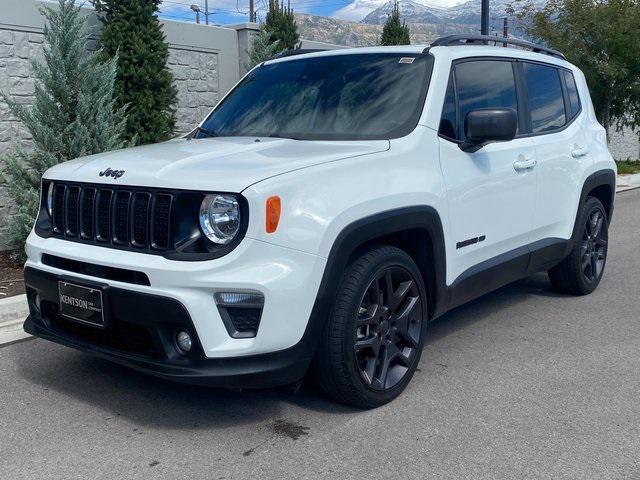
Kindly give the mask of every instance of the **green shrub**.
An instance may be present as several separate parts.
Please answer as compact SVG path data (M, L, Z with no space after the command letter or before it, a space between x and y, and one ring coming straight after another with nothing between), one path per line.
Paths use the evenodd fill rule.
M88 51L86 47L88 32L86 22L73 0L59 0L58 8L44 7L40 10L46 20L44 30L44 63L31 62L32 77L35 81L35 97L32 107L21 104L2 92L0 97L7 103L12 114L22 123L32 136L33 148L29 150L19 149L1 159L3 166L0 181L7 189L17 208L17 213L9 219L8 228L11 245L15 249L18 260L24 257L23 247L37 214L41 177L47 169L59 163L79 157L122 147L126 116L123 108L116 108L113 98L117 59L102 62L98 60L98 53Z
M248 52L249 56L249 61L246 67L250 69L261 63L274 57L278 53L279 49L278 42L271 42L271 33L265 29L263 25L258 33L254 34L251 40L251 45Z
M633 174L640 173L640 160L634 160L628 159L623 161L617 161L618 174Z
M300 40L294 15L292 10L280 5L278 0L269 0L269 8L265 22L261 26L260 31L252 37L249 52L249 63L245 66L249 69L254 67L259 64L272 58L278 53L285 50L299 48L299 44Z

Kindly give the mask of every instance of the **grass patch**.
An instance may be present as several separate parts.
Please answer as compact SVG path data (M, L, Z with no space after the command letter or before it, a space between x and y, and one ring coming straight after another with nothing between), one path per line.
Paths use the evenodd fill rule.
M628 159L623 161L617 161L618 174L633 174L640 173L640 160L632 160Z

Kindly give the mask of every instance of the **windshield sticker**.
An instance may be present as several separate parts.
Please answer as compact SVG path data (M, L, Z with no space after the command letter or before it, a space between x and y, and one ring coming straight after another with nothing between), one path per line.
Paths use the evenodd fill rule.
M415 57L402 57L399 61L400 64L410 64L414 63L415 59Z

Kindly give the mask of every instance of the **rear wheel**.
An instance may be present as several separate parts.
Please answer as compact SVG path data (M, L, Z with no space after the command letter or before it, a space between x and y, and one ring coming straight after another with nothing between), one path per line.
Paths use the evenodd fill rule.
M414 373L421 355L426 327L427 302L425 289L420 272L411 258L402 250L392 247L376 247L362 254L348 266L341 280L332 314L323 333L322 342L316 360L316 377L321 388L327 394L340 402L364 408L378 407L394 399L404 390Z
M589 294L595 290L599 284L603 275L606 263L608 248L608 221L604 207L598 199L589 196L580 211L579 225L582 226L581 239L575 244L570 253L560 264L548 272L552 284L558 291L576 295L584 295Z

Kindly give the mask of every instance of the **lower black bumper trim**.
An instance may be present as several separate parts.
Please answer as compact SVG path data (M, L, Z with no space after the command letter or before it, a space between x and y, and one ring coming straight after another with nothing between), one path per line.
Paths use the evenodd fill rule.
M93 355L163 379L189 384L229 388L267 388L289 384L301 379L306 373L311 359L297 359L288 355L286 351L248 357L238 357L226 359L211 359L203 360L192 366L173 365L106 349L77 338L72 338L52 331L34 321L29 315L24 324L24 330L31 335L88 353Z
M181 355L176 352L172 339L173 331L184 328L196 333L192 322L185 307L173 299L110 287L108 298L111 318L110 327L103 331L66 322L57 315L58 296L57 283L61 276L28 267L25 271L25 282L30 312L23 329L29 334L97 356L151 375L178 382L227 388L265 388L289 384L300 380L305 374L311 361L314 349L307 348L307 342L303 341L289 349L266 354L228 358L207 358L196 335L193 351L188 355ZM131 335L137 338L138 342L132 344L126 340ZM40 300L41 309L36 308L34 301L37 295ZM82 286L87 281L75 280Z

